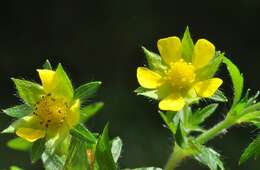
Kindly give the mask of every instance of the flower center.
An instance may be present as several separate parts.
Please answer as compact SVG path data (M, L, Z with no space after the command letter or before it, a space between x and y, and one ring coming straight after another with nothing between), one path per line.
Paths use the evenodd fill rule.
M190 63L188 63L183 60L180 60L176 62L172 64L171 64L170 68L168 72L168 79L173 88L180 90L186 89L191 87L195 80L196 76L193 65Z
M46 127L47 128L54 125L61 126L65 120L66 116L69 111L68 103L64 102L65 101L61 98L56 98L51 95L52 94L49 94L42 96L42 98L35 106L33 114L37 116L39 118L40 124Z

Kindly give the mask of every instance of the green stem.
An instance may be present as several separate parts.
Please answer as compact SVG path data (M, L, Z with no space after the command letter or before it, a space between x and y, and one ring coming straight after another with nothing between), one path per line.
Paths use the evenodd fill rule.
M213 127L202 134L196 138L196 141L201 144L203 144L212 139L218 135L224 130L229 128L230 127L235 124L236 120L233 116L227 116L225 120L222 121ZM169 159L165 167L165 170L174 170L181 162L185 157L189 156L189 153L186 152L186 154L176 143L174 149L174 150ZM230 115L232 114L227 114Z
M181 162L187 155L188 157L188 154L184 153L184 151L176 144L175 143L174 149L164 169L167 170L174 170Z
M233 125L234 125L235 121L233 118L234 117L227 117L226 119L216 125L212 128L203 133L199 136L197 137L196 141L201 144L203 144L212 139L218 135L224 130L227 129Z

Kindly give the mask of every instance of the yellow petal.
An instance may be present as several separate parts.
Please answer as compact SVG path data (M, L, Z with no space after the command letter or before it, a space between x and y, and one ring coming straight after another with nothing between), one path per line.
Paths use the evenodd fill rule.
M203 97L210 97L214 95L214 94L223 82L220 78L214 78L206 80L196 83L194 87L196 92L198 96Z
M45 135L45 131L43 130L38 129L26 128L20 128L16 131L16 135L30 142L33 142L39 139L44 137Z
M43 87L45 91L46 92L48 93L49 92L54 88L53 84L53 80L55 73L55 71L44 69L39 69L36 71L38 71Z
M184 107L185 103L185 102L184 98L179 95L175 94L172 94L162 100L159 104L159 108L162 110L174 111L178 111L180 110Z
M67 116L67 122L70 128L77 124L79 122L80 116L80 100L78 100L80 99L76 100L74 104L71 106L70 111Z
M214 57L215 51L215 47L212 43L205 39L199 39L196 43L194 47L193 55L192 59L192 63L195 67L196 69L201 68L208 64L210 60Z
M157 45L157 46L162 58L166 64L171 65L169 64L176 61L181 58L180 54L181 42L179 38L175 36L171 37L170 37L158 40Z
M137 78L139 83L142 87L150 89L154 89L160 86L163 82L161 76L157 73L150 70L144 67L138 67L137 70Z

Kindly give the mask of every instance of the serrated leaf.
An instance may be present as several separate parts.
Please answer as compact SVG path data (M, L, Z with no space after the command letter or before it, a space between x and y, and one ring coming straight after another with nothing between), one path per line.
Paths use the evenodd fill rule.
M121 139L118 137L117 137L113 139L112 142L111 150L114 161L115 162L117 162L120 156L123 144Z
M45 149L45 139L41 139L37 140L37 141L33 143L31 150L31 162L34 163L38 161L41 157Z
M209 105L208 105L202 109L197 111L193 114L190 122L192 123L190 124L197 125L198 125L202 123L210 116L214 113L218 106L218 104L211 104Z
M182 124L181 121L179 121L175 136L176 143L182 148L184 148L186 146L187 142L187 138Z
M136 95L141 95L155 100L159 100L158 90L149 90L142 87L137 88L134 92L138 94Z
M214 58L204 67L196 71L196 74L198 78L203 80L207 79L212 78L217 71L219 67L223 60L224 56L224 54L219 52L216 52Z
M84 123L85 122L90 118L94 116L104 105L104 103L102 102L96 102L98 103L91 104L84 107L80 110L80 122Z
M226 65L230 75L233 85L234 95L233 103L232 107L233 106L238 103L241 97L243 91L244 79L238 68L232 61L225 57L224 57L223 61Z
M124 170L163 170L161 168L153 167L142 167L144 168L139 168L129 169L131 168L123 169Z
M102 83L103 82L97 81L93 82L87 83L83 85L82 85L75 90L74 98L77 99L81 99L79 100L83 103L86 100L93 97L96 93L100 87Z
M181 44L182 56L185 61L190 62L192 61L193 48L194 48L193 40L192 39L189 31L189 27L187 26L183 36Z
M31 147L32 145L33 144L19 137L12 139L7 142L7 146L12 149L22 151L28 151Z
M45 151L42 155L42 158L43 164L45 168L45 170L62 170L64 165L65 160L64 159L66 158L62 157L61 157L56 154L51 154Z
M89 163L87 157L87 151L86 144L82 141L74 137L72 137L69 149L67 158L64 166L64 170L89 170L90 168Z
M19 118L23 117L33 112L33 111L32 107L29 106L25 104L21 104L23 105L18 105L10 108L4 109L3 112L7 115L12 117Z
M74 94L72 83L71 85L71 80L69 78L67 74L64 70L61 64L59 64L56 70L53 82L55 83L55 87L53 91L57 94L65 97L69 99L72 99L73 97L73 92Z
M40 98L44 93L42 86L39 85L39 84L24 80L12 78L12 79L14 82L20 98L23 99L23 100L26 104L31 106L35 104Z
M259 136L250 144L249 145L245 150L241 156L239 162L239 164L243 164L245 162L250 158L254 156L255 157L256 157L260 156L260 136Z
M88 143L95 144L97 139L96 138L85 126L84 128L84 125L79 124L77 125L72 129L70 131L71 135L75 137Z
M156 72L163 73L166 68L166 66L162 64L162 62L161 57L157 54L148 50L144 47L142 47L143 50L145 54L147 62L148 62L148 65L150 69Z
M209 98L209 99L219 102L228 102L228 100L224 93L222 91L218 90L217 90L214 95Z
M224 170L224 166L222 162L219 157L221 156L217 153L217 152L210 148L208 148L204 146L199 144L195 144L196 150L195 154L193 155L195 159L202 163L203 164L207 166L212 170L219 170L219 167L222 170Z
M43 67L42 65L43 69L45 69L52 70L52 66L48 59L47 59L43 65Z
M113 158L111 150L111 146L109 141L108 130L108 125L106 125L104 129L102 134L99 139L96 147L95 158L96 158L95 161L100 169L105 170L116 170L117 168L117 167Z

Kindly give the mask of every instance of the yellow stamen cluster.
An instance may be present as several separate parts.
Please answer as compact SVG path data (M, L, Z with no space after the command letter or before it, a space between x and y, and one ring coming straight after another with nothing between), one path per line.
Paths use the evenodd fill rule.
M170 64L170 69L168 70L166 79L168 80L174 89L179 90L183 90L187 89L191 87L195 81L196 75L194 71L195 70L193 65L190 63L185 62L182 58L181 60L178 61Z
M57 126L57 125L60 126L62 125L66 118L67 113L69 112L69 108L68 103L67 103L61 98L54 97L53 95L49 93L49 94L42 96L41 100L35 104L35 106L33 114L36 115L39 120L39 123L47 128L54 125Z

